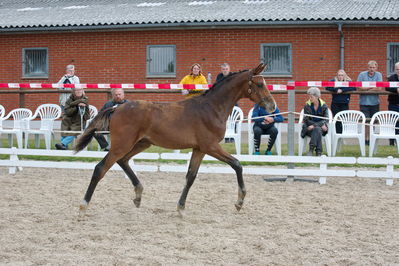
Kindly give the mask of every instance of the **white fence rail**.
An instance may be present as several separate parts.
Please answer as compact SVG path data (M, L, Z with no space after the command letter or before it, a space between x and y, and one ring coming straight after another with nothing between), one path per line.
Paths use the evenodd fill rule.
M324 155L320 157L294 156L234 155L239 161L274 163L282 164L286 168L278 168L267 165L257 166L247 166L243 167L244 174L248 174L268 176L277 176L314 177L318 178L320 184L326 184L326 177L347 177L380 178L385 179L387 185L393 185L393 179L399 178L399 171L394 171L394 166L399 164L399 158L382 158L328 157ZM9 159L0 160L0 166L9 167L9 174L15 174L17 170L22 171L22 167L30 167L72 169L93 169L97 163L81 162L29 160L20 158L23 155L48 156L95 158L103 158L107 152L95 151L82 151L75 155L73 151L53 150L31 149L18 149L14 147L12 148L0 148L0 154L9 155ZM133 158L129 163L136 172L186 172L188 168L187 166L191 156L190 153L140 153ZM200 173L229 173L234 174L233 168L227 166L202 164L199 170ZM380 165L386 167L381 170L381 168L356 169L350 168L357 163L366 167L372 165ZM307 165L306 169L302 168L287 169L286 165L290 163L294 164L298 163ZM333 164L339 164L348 165L347 169L327 168ZM152 160L152 164L146 164L144 163L136 164L133 159L148 160ZM187 165L181 165L171 164L177 160L187 161ZM172 163L154 164L153 160L157 160L162 159ZM204 161L218 161L210 156L205 156ZM110 169L115 170L123 170L116 164Z

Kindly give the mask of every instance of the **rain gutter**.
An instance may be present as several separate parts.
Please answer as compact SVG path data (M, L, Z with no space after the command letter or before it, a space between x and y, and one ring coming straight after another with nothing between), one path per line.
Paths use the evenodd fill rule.
M175 30L197 28L211 29L226 28L269 27L291 27L334 26L345 23L345 25L374 26L399 26L399 20L320 20L298 21L291 20L289 21L237 21L215 22L211 21L207 22L178 22L160 23L114 24L71 25L51 26L40 26L18 27L0 27L0 33L32 32L64 31L73 31L114 30L164 30L166 29Z

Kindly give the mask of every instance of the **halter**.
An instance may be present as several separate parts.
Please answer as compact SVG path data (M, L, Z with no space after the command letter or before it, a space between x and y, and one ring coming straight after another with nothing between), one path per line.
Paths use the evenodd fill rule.
M249 80L248 83L249 84L248 93L250 95L252 94L252 90L251 85L254 83L252 79L254 78L252 77L262 76L260 75L252 75ZM259 98L263 100L263 99L259 93L257 89L255 92ZM262 85L258 84L256 84L259 89L260 87L261 89Z

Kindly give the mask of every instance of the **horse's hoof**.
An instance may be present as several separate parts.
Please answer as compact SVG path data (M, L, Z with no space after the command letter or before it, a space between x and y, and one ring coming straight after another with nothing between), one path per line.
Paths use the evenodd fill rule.
M184 217L184 213L185 207L184 205L177 205L177 210L179 218L183 218Z
M139 183L137 186L136 185L134 189L136 196L136 197L133 201L136 207L139 208L141 203L141 198L143 190L143 186Z
M82 213L83 210L83 212L87 210L88 206L88 202L84 200L83 200L81 204L80 205L79 209Z
M79 207L79 219L81 219L85 216L87 208L88 208L88 203L85 201L83 201Z
M135 198L136 199L133 199L134 204L138 209L140 206L141 202L141 198Z
M235 206L238 212L239 211L241 210L243 205L243 201L238 201L235 205Z

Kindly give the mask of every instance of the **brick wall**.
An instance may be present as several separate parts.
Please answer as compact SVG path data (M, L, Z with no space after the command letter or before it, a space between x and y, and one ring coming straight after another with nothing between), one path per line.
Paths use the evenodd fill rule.
M293 55L293 76L287 78L265 77L268 84L285 84L289 80L327 80L332 78L339 67L339 33L336 27L275 28L235 29L205 29L182 30L143 31L85 32L17 34L0 34L1 59L0 72L0 82L30 82L53 83L58 81L63 74L66 64L74 64L82 83L178 83L183 76L187 74L192 63L197 62L201 64L204 72L211 72L215 78L222 62L230 62L233 72L254 67L260 62L260 43L291 43ZM367 62L374 59L380 64L379 69L386 79L387 43L397 41L399 37L399 31L394 27L382 27L344 26L345 40L345 68L354 81L359 72L367 69ZM176 45L177 77L165 79L146 79L146 45L171 44ZM22 79L22 48L47 47L49 54L49 79ZM50 102L58 103L58 94L30 94L25 97L25 106L34 110L39 104ZM173 101L184 98L180 95L174 94L128 94L128 98L158 101ZM17 94L0 94L0 102L8 110L19 106L19 98ZM105 94L94 94L89 94L91 103L100 108L107 98ZM287 110L287 96L279 94L276 98L281 110ZM307 95L298 95L296 101L297 112L302 108ZM246 114L253 104L247 100L241 100L240 104ZM351 103L351 109L358 109L358 96L353 96ZM381 96L381 110L386 109L386 96ZM330 95L324 95L325 100L330 104Z

